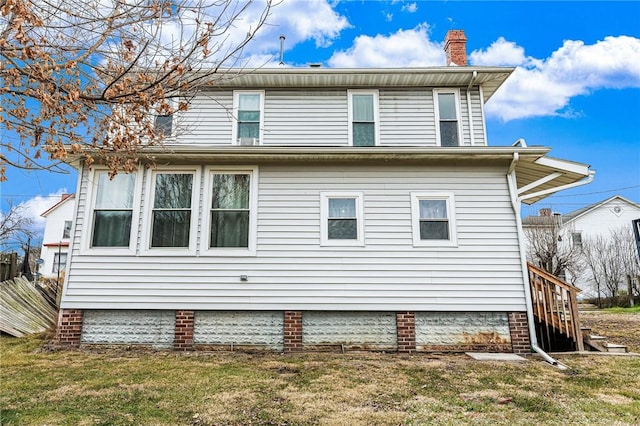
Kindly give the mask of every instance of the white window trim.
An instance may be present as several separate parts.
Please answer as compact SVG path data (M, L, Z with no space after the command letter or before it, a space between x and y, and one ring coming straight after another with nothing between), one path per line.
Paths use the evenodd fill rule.
M259 136L258 145L263 145L264 127L265 94L265 90L235 90L233 93L233 110L232 133L232 145L240 145L237 137L239 108L239 99L241 94L256 94L260 96L260 111Z
M84 214L84 221L82 226L80 250L81 254L86 254L106 256L131 255L136 255L136 250L140 212L143 175L144 170L141 165L135 172L135 178L131 229L129 247L92 247L91 243L93 231L93 223L95 204L97 193L98 174L101 172L108 172L109 169L102 167L96 167L88 171L87 194L88 205L85 209ZM74 232L72 223L72 237Z
M257 238L258 178L258 166L246 166L242 167L234 166L210 166L205 168L204 181L204 190L203 203L201 207L202 213L202 231L200 241L200 254L204 256L256 256ZM209 247L210 230L211 222L210 212L212 200L212 175L217 173L228 174L250 174L250 180L249 230L248 248L220 247L213 248Z
M442 247L444 246L457 247L457 232L455 206L455 198L453 192L428 191L430 192L411 192L411 213L412 223L413 245L416 247L424 247L433 246ZM447 240L422 240L420 237L420 217L419 200L445 200L447 208L449 228L449 234L450 238Z
M363 196L362 192L320 192L320 233L321 237L320 246L365 246L363 203ZM330 198L356 198L356 203L357 239L348 240L328 239L328 206Z
M161 256L165 255L178 256L185 255L193 256L196 254L197 232L200 212L199 197L200 193L201 171L201 166L168 166L149 170L146 176L145 194L145 203L143 215L143 228L140 254L147 256ZM191 219L189 239L189 246L184 248L168 247L151 247L152 219L155 185L155 176L159 173L183 173L190 172L194 175L193 180L191 206Z
M435 128L437 144L438 146L442 146L441 142L440 125L440 117L438 97L439 94L454 94L454 99L456 112L458 136L458 146L463 146L464 138L462 131L462 117L460 103L460 90L457 88L452 88L450 89L433 89L433 98L435 114Z
M352 107L353 105L352 96L355 94L373 94L374 119L374 146L380 145L380 134L379 103L379 90L361 89L348 89L348 134L349 146L353 146L353 111ZM365 146L360 148L366 148Z

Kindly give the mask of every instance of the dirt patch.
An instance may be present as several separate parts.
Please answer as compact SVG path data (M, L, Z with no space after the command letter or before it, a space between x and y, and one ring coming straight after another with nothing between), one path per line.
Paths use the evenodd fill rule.
M609 342L626 345L630 352L640 352L640 315L631 313L613 313L598 311L584 311L580 313L581 323L583 327L590 327L593 334L601 335L607 337Z

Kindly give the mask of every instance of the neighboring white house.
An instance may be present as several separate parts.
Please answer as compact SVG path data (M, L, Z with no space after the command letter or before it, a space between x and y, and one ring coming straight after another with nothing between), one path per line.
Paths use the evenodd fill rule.
M39 268L39 272L43 278L57 278L59 271L62 272L66 268L72 226L74 213L75 199L75 194L63 194L58 202L40 215L46 219L41 254L40 258L44 261Z
M80 182L72 254L62 296L58 340L67 344L136 343L180 349L214 345L253 346L289 351L318 346L381 348L409 352L417 350L489 350L529 352L532 316L520 216L520 203L530 204L570 185L591 181L589 166L548 157L549 147L488 147L483 106L514 70L502 67L468 67L458 58L466 58L464 32L450 31L444 47L459 66L406 69L347 69L301 68L258 69L221 79L194 99L189 110L157 121L171 131L170 148L154 152L158 168L141 166L137 172L109 179L107 169L77 161Z
M611 230L619 229L622 227L627 227L632 230L632 220L640 219L640 205L621 196L616 195L604 200L576 210L562 216L563 226L570 230L573 244L581 244L584 237L607 236Z
M523 219L524 227L544 227L552 224L557 226L562 235L567 237L565 241L558 242L558 244L570 244L578 256L584 241L589 238L602 237L608 237L611 231L627 227L632 234L632 222L640 218L640 205L621 196L616 195L611 197L565 214L554 213L549 209L540 209L540 216L530 216ZM583 290L582 297L595 297L592 275L588 270L581 274L575 274L567 273L566 279Z

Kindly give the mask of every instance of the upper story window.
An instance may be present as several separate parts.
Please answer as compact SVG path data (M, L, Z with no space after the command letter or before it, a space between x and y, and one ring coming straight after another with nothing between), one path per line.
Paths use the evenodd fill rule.
M459 90L455 89L433 89L436 115L436 131L437 137L441 146L459 146L461 139L460 114L459 101Z
M72 223L72 221L64 221L64 225L62 238L65 239L71 238L70 237Z
M132 220L134 209L134 196L136 189L136 174L119 174L110 179L108 171L97 171L94 175L95 195L92 222L91 247L130 247L131 241Z
M378 91L349 90L349 105L350 141L353 146L375 146L378 133Z
M204 254L241 255L252 254L255 249L256 227L256 207L257 199L256 194L257 168L244 168L240 169L219 167L217 168L208 168L205 191L208 197L206 203L208 210L205 220L205 229L208 229L208 247L203 249Z
M453 193L427 192L420 193L412 193L412 210L413 240L415 246L441 245L448 245L452 246L457 244L456 228L455 224L454 197Z
M173 115L157 115L155 118L155 128L157 132L165 137L169 137L172 135L173 119Z
M323 193L321 195L321 245L364 245L364 233L363 212L362 193Z
M154 172L153 177L153 196L151 218L151 235L150 248L168 247L173 248L190 248L192 217L192 207L195 172L177 172Z
M582 232L572 232L571 236L572 240L573 247L577 249L578 250L582 250L583 248Z
M258 145L261 139L263 107L264 101L264 92L254 92L236 91L234 94L234 110L236 113L235 127L234 132L237 145Z

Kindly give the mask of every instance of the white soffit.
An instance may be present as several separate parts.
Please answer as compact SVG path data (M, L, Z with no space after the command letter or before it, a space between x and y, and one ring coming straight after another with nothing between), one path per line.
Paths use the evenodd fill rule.
M543 156L536 159L528 158L524 158L519 161L516 166L516 174L518 190L518 196L523 197L556 188L560 191L565 185L569 185L580 181L589 177L593 172L589 170L589 165L579 163L550 157ZM551 192L524 199L522 203L531 204L537 202L554 193L556 191Z

